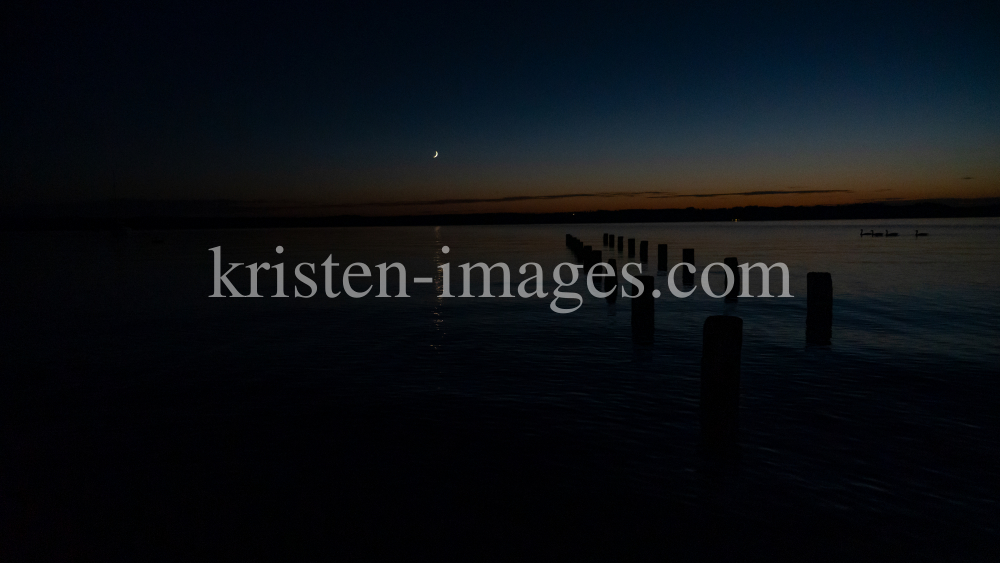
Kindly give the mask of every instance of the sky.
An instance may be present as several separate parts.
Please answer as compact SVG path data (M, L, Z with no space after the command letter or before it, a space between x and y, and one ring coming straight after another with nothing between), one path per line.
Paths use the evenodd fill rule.
M823 204L1000 196L1000 4L832 4L828 6L674 3L657 6L577 2L554 7L506 2L305 4L285 3L269 7L197 2L132 5L39 2L5 14L0 141L1 204L94 202L113 198L160 201L223 200L316 213L374 215Z

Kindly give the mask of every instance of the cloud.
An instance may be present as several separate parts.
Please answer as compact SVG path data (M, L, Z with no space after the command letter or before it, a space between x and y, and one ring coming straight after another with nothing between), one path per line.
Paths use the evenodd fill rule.
M974 178L970 176L969 176L967 176L960 179L965 180L970 180Z
M679 198L688 197L703 198L729 196L795 195L831 193L853 193L852 190L822 190L789 188L785 190L766 190L758 191L700 194L679 194L675 192L663 191L627 191L565 194L541 195L523 195L492 198L464 198L442 199L413 200L328 204L311 207L314 209L318 207L335 209L342 208L369 207L404 207L467 204L492 203L508 203L512 202L554 200L577 198L606 198L629 197L644 197L653 199L662 198Z
M713 193L707 194L683 194L663 195L649 196L652 198L670 198L689 197L704 198L730 196L750 196L773 195L798 195L828 193L853 193L853 190L818 190L796 189L789 189L787 190L768 190L741 192Z
M636 192L606 192L546 195L525 195L494 198L466 198L423 200L357 203L327 204L320 207L337 208L364 207L428 206L433 205L466 204L483 203L503 203L524 201L553 200L573 198L602 198L647 196L648 197L674 197L673 192L659 191L640 191Z
M858 200L859 203L888 202L889 201L908 201L901 197L887 197L883 198L866 198Z

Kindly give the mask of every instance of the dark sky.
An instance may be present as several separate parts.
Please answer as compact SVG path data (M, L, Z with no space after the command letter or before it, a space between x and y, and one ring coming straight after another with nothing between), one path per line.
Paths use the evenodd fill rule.
M657 207L812 204L897 199L1000 196L1000 9L997 3L884 5L830 3L828 7L697 6L690 2L652 8L603 3L574 3L558 8L483 2L340 5L261 7L177 2L154 7L41 3L5 16L1 139L4 202L62 202L111 198L297 202L355 214L570 210Z

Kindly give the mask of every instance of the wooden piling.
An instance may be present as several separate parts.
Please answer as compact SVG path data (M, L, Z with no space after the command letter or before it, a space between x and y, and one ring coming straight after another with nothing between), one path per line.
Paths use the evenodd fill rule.
M832 336L832 277L830 273L808 272L807 277L807 342L815 344L830 344Z
M639 256L641 262L648 262L648 241L641 241L639 247Z
M682 249L682 261L695 266L694 249ZM694 273L689 271L687 268L682 268L682 283L687 286L693 285L694 281Z
M660 271L669 271L668 262L668 244L659 244L657 247L658 256L657 269Z
M740 271L738 267L738 262L736 257L726 257L723 262L725 265L729 267L733 274L734 283L733 287L725 297L725 302L738 302L738 296L741 291L741 280Z
M632 310L631 319L631 323L633 331L633 335L639 342L651 342L654 328L654 322L655 300L653 296L654 286L654 277L646 275L640 275L635 277L643 286L643 292L631 300L631 306Z
M618 292L617 286L618 282L617 277L617 264L616 259L612 258L607 261L615 275L606 277L604 279L603 291L609 291L613 289L615 290L605 298L608 303L614 303L616 300Z
M739 417L740 373L743 320L734 316L709 316L703 327L703 347L701 365L700 425L703 446L714 451L731 449L738 443Z
M617 245L617 249L620 253L623 249L624 241L624 237L622 236L618 236Z
M635 240L634 238L630 238L629 240L628 238L628 257L631 257L630 258L635 256Z

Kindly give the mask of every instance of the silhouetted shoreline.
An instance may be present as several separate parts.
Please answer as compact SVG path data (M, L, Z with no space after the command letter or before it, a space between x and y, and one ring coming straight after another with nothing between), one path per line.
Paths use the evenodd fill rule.
M700 209L696 208L647 210L643 209L552 213L501 213L376 216L345 215L318 217L285 217L263 216L239 217L199 217L142 215L117 218L73 216L49 217L8 217L2 219L2 230L97 230L119 228L150 230L160 229L303 228L368 226L405 226L624 223L752 221L950 218L1000 217L1000 204L958 207L937 203L918 203L907 205L890 205L879 202L831 206L791 206L775 207L751 206L720 209Z

